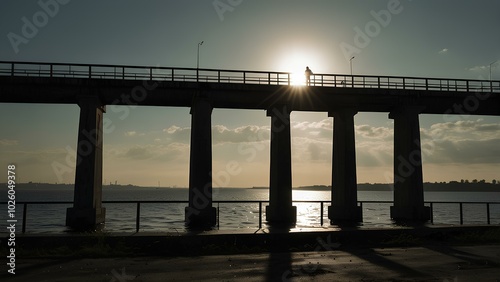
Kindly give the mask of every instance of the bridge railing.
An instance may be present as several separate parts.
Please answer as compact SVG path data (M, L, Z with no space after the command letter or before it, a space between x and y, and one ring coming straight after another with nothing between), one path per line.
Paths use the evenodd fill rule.
M465 206L483 206L485 213L485 223L489 225L494 224L500 224L492 222L500 219L496 211L500 206L500 202L455 202L433 201L426 201L425 204L430 207L431 213L430 223L434 224L436 220L441 224L451 224L442 221L443 211L436 213L436 206L443 205L453 205L458 207L458 223L464 226L464 216ZM135 222L136 232L140 231L141 221L141 213L146 205L159 204L183 204L187 205L189 201L175 200L166 201L160 200L154 201L103 201L103 204L130 204L135 205ZM217 209L217 225L219 228L220 222L220 205L243 204L249 204L258 205L258 228L262 229L264 211L263 204L270 202L263 200L243 200L239 201L227 200L214 200L213 203ZM28 205L70 205L74 203L70 201L28 201L24 202L18 202L15 204L23 206L22 213L22 233L26 233L27 223ZM323 227L326 208L330 205L331 201L317 200L307 200L303 201L293 201L293 203L319 205L319 225ZM357 201L362 210L364 205L377 204L393 204L393 201ZM496 215L492 217L492 206L495 206L493 214ZM312 218L309 214L307 218Z
M500 92L500 81L473 80L457 79L435 78L404 77L388 76L369 76L326 74L318 74L311 77L310 86L335 87L362 88L394 89L411 90L451 91L458 92Z
M0 61L0 76L9 76L48 77L127 80L144 80L188 82L234 83L243 84L284 85L292 85L296 83L293 78L291 73L283 72L209 69L145 66L103 65L51 63L16 62ZM386 76L327 74L315 74L310 77L310 86L332 87L390 89L465 92L495 92L500 93L500 81L433 78Z

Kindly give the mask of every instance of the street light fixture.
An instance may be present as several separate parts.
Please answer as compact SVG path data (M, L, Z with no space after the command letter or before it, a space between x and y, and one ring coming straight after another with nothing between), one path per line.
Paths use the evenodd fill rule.
M352 61L355 57L356 56L352 56L350 59L350 67L351 77L353 75L352 66Z
M200 50L200 46L205 42L203 41L202 41L198 43L197 50L197 67L196 71L197 83L199 80L199 64Z
M197 56L197 69L199 68L199 64L200 50L200 46L203 45L204 41L202 41L198 43Z
M489 64L489 80L492 81L492 65L493 65L500 61L500 60L497 60Z

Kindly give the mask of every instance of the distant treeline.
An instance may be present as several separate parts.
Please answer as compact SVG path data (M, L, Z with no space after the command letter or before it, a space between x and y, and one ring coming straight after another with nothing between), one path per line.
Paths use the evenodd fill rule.
M448 182L437 182L433 183L427 182L424 183L424 191L459 191L482 192L500 192L500 181L495 181L488 183L485 181L475 181L471 182L465 181L457 182L459 181L452 181ZM369 183L364 183L362 184L358 184L357 187L358 191L393 191L393 185L385 183L377 183L373 184ZM295 189L302 190L314 190L321 191L330 190L330 186L322 185L314 185L312 186L302 186Z

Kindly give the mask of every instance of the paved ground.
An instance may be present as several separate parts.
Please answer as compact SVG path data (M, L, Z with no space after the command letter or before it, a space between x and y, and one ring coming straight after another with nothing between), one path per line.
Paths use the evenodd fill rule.
M267 253L261 254L229 255L166 258L160 257L110 258L100 259L18 259L15 275L0 274L0 281L114 281L118 282L133 281L450 281L500 281L500 245L480 246L457 247L441 246L402 248L360 248L333 246L340 248L328 251L318 252Z

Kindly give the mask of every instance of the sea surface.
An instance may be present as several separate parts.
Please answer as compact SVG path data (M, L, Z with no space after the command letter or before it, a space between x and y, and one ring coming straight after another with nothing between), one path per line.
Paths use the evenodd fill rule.
M187 203L142 203L140 210L140 231L157 232L185 232L184 219L184 210ZM72 204L29 204L27 208L26 233L57 233L69 231L65 226L66 209ZM188 201L188 190L184 188L107 187L103 189L103 201ZM259 203L214 203L214 206L219 208L219 217L218 228L222 230L247 229L257 230L259 225ZM500 224L500 192L425 192L425 201L440 202L498 202L490 205L491 224ZM136 203L125 204L105 203L106 213L105 230L112 232L134 232L136 227L136 213L137 207ZM60 187L47 189L17 189L16 194L16 201L73 201L73 189ZM378 227L391 228L396 226L389 217L391 203L363 203L363 222L360 228L371 228ZM213 201L267 201L269 193L267 189L214 188ZM297 208L297 228L320 227L320 203L294 203ZM434 224L456 225L460 224L458 203L443 204L436 202L433 206ZM293 190L293 201L325 201L323 213L324 227L329 225L327 214L331 193L326 191ZM463 216L464 224L486 224L486 204L463 204ZM393 201L393 195L391 191L358 191L358 201ZM7 224L7 195L6 190L0 197L0 219L1 225ZM22 221L23 205L16 204L16 218L20 227ZM264 213L267 202L262 202L262 212ZM6 228L2 228L0 232L5 233ZM262 218L265 222L265 213Z

